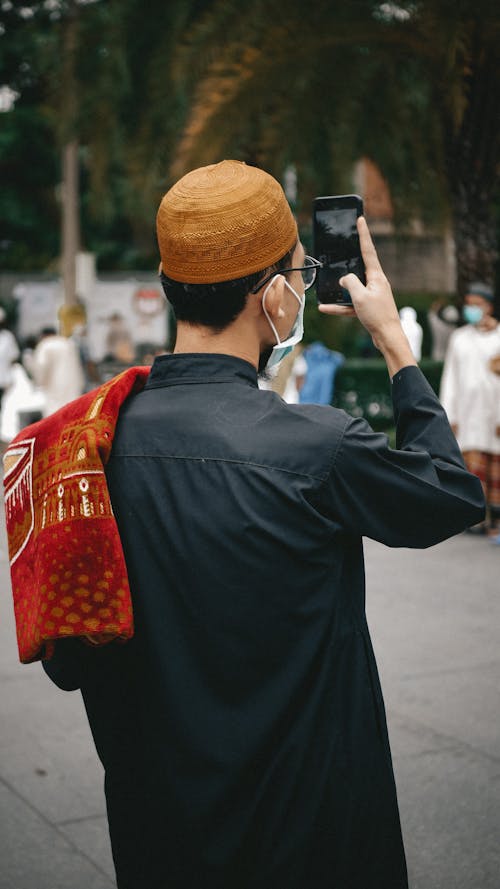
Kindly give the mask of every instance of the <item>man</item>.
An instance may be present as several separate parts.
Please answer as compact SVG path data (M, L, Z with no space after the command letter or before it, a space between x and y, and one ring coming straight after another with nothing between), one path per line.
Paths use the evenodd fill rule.
M175 353L156 358L145 388L122 408L106 473L133 594L135 634L130 642L90 649L77 640L62 640L44 669L63 688L81 687L96 746L103 764L110 831L119 889L404 889L408 884L382 696L364 612L363 533L392 546L426 547L458 532L484 515L480 482L467 472L442 408L417 367L401 326L389 284L383 276L364 219L358 225L367 273L366 288L352 274L344 278L358 314L385 357L393 383L398 451L364 422L328 406L287 405L275 392L258 390L257 371L275 365L301 336L305 288L314 281L315 263L306 256L281 186L267 173L231 160L190 172L163 197L157 219L163 286L178 319ZM350 310L324 306L323 310L343 315Z
M66 404L79 396L84 390L85 380L77 346L73 339L57 334L55 328L47 327L42 330L40 340L34 351L32 359L32 369L35 382L43 392L45 397L44 417L50 415Z
M472 530L483 533L489 531L494 538L500 533L500 431L498 427L500 399L500 376L494 373L492 359L500 353L500 328L494 316L494 295L492 289L482 282L474 282L469 285L464 299L463 316L467 323L452 334L446 355L441 384L440 397L460 446L468 470L480 477L488 507L489 521L481 523Z

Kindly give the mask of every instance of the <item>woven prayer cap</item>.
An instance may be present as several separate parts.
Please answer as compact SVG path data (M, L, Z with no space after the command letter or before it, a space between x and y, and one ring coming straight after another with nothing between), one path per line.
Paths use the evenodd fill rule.
M270 175L262 170L234 160L227 160L194 170L184 176L164 195L157 214L157 234L163 272L174 280L186 283L213 283L231 280L261 271L278 261L294 246L298 238L297 225L280 184Z

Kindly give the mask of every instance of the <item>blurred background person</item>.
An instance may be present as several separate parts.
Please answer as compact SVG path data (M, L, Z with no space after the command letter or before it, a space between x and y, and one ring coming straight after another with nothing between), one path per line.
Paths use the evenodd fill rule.
M21 342L21 362L25 370L30 378L33 379L33 356L40 337L30 335Z
M44 416L47 416L83 393L85 385L85 378L78 348L74 340L58 334L54 328L48 327L42 330L40 340L33 353L32 364L33 375L36 385L40 387L45 397Z
M499 353L493 357L490 362L490 370L500 378L500 353ZM496 434L500 439L500 399L497 405L496 427L495 428ZM499 546L500 546L500 532L497 526L496 533L494 530L491 535L491 542Z
M500 531L500 439L499 430L500 377L492 368L492 361L500 352L500 327L494 315L494 294L492 289L483 282L472 282L468 287L464 298L463 315L466 324L452 334L446 355L441 383L440 398L462 451L468 469L480 478L484 489L488 510L487 521L473 528L478 533L490 532L495 537Z
M12 381L3 398L0 427L0 437L3 442L9 442L26 426L42 418L45 407L45 398L42 391L36 387L22 362L15 362L12 366Z
M335 375L338 369L344 362L344 356L339 352L329 349L322 343L318 341L312 343L304 350L303 355L305 362L305 374L299 392L299 403L305 403L324 404L331 405L333 400Z
M427 319L431 336L431 359L439 361L444 360L451 335L458 325L460 320L460 315L457 307L452 304L447 304L442 300L436 300L430 307L427 313Z
M6 311L0 306L0 410L2 409L2 405L4 393L12 383L13 376L12 365L18 359L20 352L17 342L12 332L8 329L6 321Z
M299 403L300 399L300 392L305 380L308 368L307 362L304 356L304 352L300 351L293 361L286 383L283 395L284 400L288 403L293 404Z
M409 342L411 350L417 362L421 361L423 333L423 329L417 320L417 312L413 307L405 306L399 312L402 328Z
M108 317L108 329L106 337L106 355L105 360L110 360L129 366L133 364L135 360L135 350L129 328L126 321L120 313L115 312Z
M20 343L20 358L12 364L12 381L3 397L0 425L0 439L4 442L10 442L19 432L22 428L40 419L43 415L45 400L43 393L35 384L33 380L33 355L39 338L30 335Z
M84 392L92 390L102 382L97 365L91 358L88 342L88 332L85 323L79 323L74 326L71 337L77 348L84 377Z

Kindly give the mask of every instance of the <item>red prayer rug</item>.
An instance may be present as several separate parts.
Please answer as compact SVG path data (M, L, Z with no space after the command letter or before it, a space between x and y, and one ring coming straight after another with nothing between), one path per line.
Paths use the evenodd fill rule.
M4 456L5 507L15 618L20 660L24 663L52 657L56 639L72 636L82 637L92 644L101 644L116 639L127 640L133 635L133 614L125 561L117 526L112 510L104 469L110 454L120 408L127 397L143 388L150 371L150 367L134 367L68 404L52 415L23 429L10 444Z

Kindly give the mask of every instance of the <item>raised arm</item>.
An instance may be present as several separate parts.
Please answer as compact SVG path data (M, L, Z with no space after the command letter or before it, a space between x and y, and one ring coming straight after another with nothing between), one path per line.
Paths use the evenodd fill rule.
M318 309L325 314L356 315L372 337L374 343L385 358L391 379L396 431L396 448L390 448L386 435L374 433L364 420L348 420L325 490L326 505L349 533L369 536L390 546L427 547L464 530L484 518L484 499L480 481L466 470L456 441L442 406L418 367L402 328L390 285L382 270L365 221L360 217L358 224L360 243L366 270L366 287L354 274L347 275L340 282L351 294L353 308L322 304Z
M385 358L391 379L402 367L417 365L402 327L390 284L382 269L365 219L361 216L357 222L360 245L366 272L366 287L355 274L349 274L340 279L340 284L350 292L353 307L324 304L319 305L319 312L341 316L356 316L370 334L375 345Z
M396 448L390 448L386 434L373 432L365 420L349 419L324 491L327 507L348 533L371 537L389 546L419 548L429 547L484 519L484 496L479 479L467 471L445 413L436 396L418 367L405 367L395 375L393 382L393 397L397 437Z

